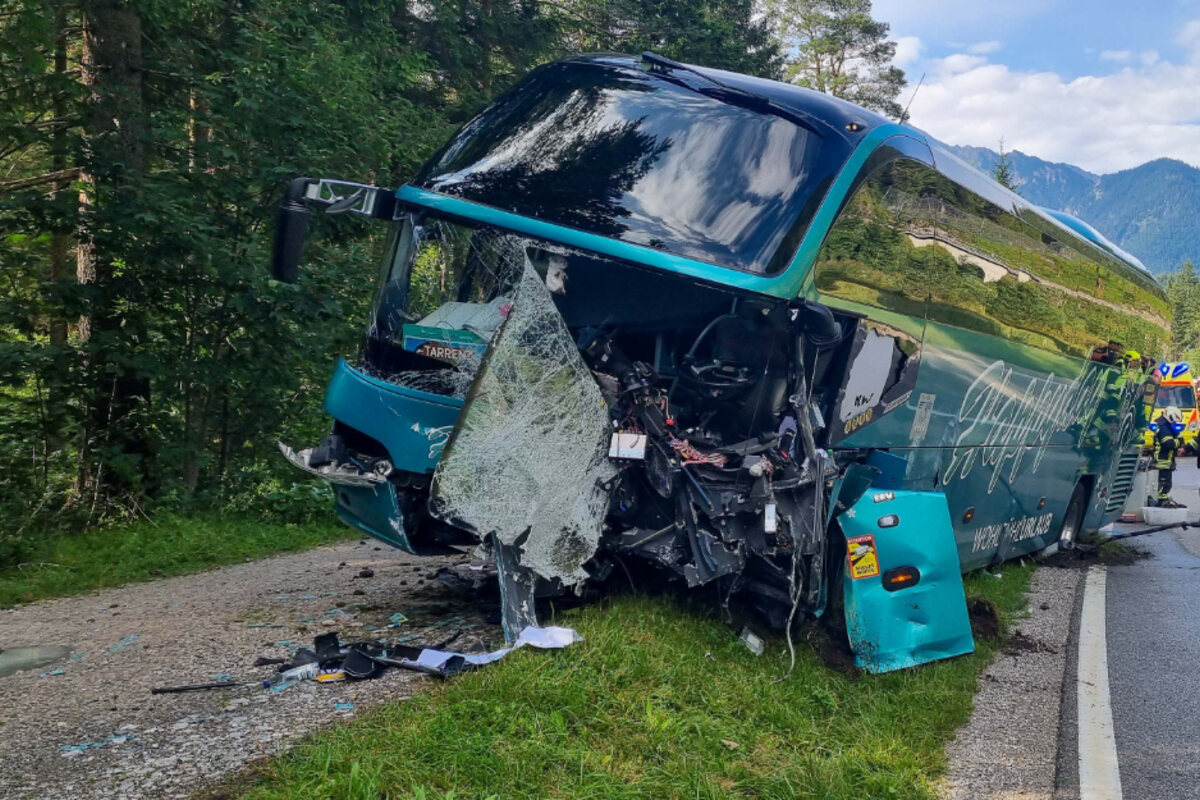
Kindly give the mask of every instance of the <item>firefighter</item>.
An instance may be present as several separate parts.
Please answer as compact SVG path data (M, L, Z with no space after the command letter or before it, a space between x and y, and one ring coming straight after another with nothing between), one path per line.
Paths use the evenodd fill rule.
M1152 427L1154 434L1154 442L1152 450L1153 465L1158 471L1158 493L1156 506L1166 508L1178 508L1182 506L1171 499L1170 494L1172 487L1172 474L1176 467L1176 455L1182 444L1181 434L1183 430L1182 413L1178 407L1169 406L1158 417Z

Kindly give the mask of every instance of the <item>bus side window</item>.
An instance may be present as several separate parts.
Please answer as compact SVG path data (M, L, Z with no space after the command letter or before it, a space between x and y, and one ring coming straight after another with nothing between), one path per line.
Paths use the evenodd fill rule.
M1112 341L1140 352L1153 349L1161 333L1163 321L1156 296L1125 274L1109 268L1100 252L1085 252L1086 247L1063 244L1058 227L1029 208L1006 209L944 176L939 185L938 245L950 258L940 258L930 264L929 321L968 329L1061 354L1090 358L1095 349Z
M927 288L922 253L925 241L933 236L937 207L923 195L935 173L923 163L893 151L874 154L865 170L867 177L855 189L826 236L815 266L815 286L823 301L863 314L848 355L848 367L837 392L826 441L832 446L852 439L853 446L879 446L911 428L911 410L905 411L917 379L922 340L924 336ZM891 313L872 313L875 308Z
M815 285L821 296L896 312L915 320L924 321L927 290L921 253L925 241L932 235L936 210L919 195L921 187L933 171L919 162L905 158L893 158L872 171L853 193L827 234L815 266ZM920 336L920 323L912 333Z

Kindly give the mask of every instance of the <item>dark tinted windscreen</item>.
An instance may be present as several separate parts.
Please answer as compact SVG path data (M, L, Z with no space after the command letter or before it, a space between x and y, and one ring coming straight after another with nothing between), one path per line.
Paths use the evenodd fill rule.
M790 120L726 103L663 79L601 62L564 62L538 70L464 128L417 178L423 187L501 209L711 263L757 273L770 273L786 267L819 201L846 155L843 142L829 141ZM702 78L688 76L689 84L706 89Z

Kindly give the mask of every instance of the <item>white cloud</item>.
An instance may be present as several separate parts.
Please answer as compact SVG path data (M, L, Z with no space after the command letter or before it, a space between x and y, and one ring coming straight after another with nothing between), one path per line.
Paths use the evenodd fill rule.
M1001 49L1003 45L1000 41L987 41L979 42L967 48L969 53L974 54L981 55L993 53Z
M981 67L987 63L987 59L981 56L962 53L956 53L934 62L935 70L940 74L953 74L965 72Z
M1189 21L1183 26L1177 36L1177 42L1190 51L1194 57L1200 57L1200 18Z
M1147 50L1142 52L1139 57L1142 63L1147 66L1152 66L1160 61L1159 54L1153 50Z
M895 39L897 45L893 63L897 66L903 69L909 66L919 60L922 50L922 42L918 37L912 36L906 36Z
M1119 62L1127 62L1133 59L1134 53L1130 50L1105 50L1100 53L1100 58L1104 60Z
M912 123L946 142L994 147L1003 135L1007 147L1048 159L1069 162L1099 173L1129 168L1159 157L1173 157L1200 167L1200 59L1188 64L1153 61L1132 62L1115 73L1066 79L1053 72L1023 72L987 62L976 56L958 53L939 62L911 104Z

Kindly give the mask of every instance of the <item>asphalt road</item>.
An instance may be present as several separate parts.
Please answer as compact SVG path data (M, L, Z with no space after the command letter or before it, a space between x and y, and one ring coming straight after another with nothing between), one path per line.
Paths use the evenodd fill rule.
M1125 566L1109 566L1106 578L1105 622L1110 700L1121 794L1125 798L1153 798L1157 800L1194 800L1200 796L1200 527L1146 536L1136 540L1136 546L1151 556ZM1195 458L1187 457L1175 476L1174 500L1189 504L1189 520L1200 518L1200 478Z

